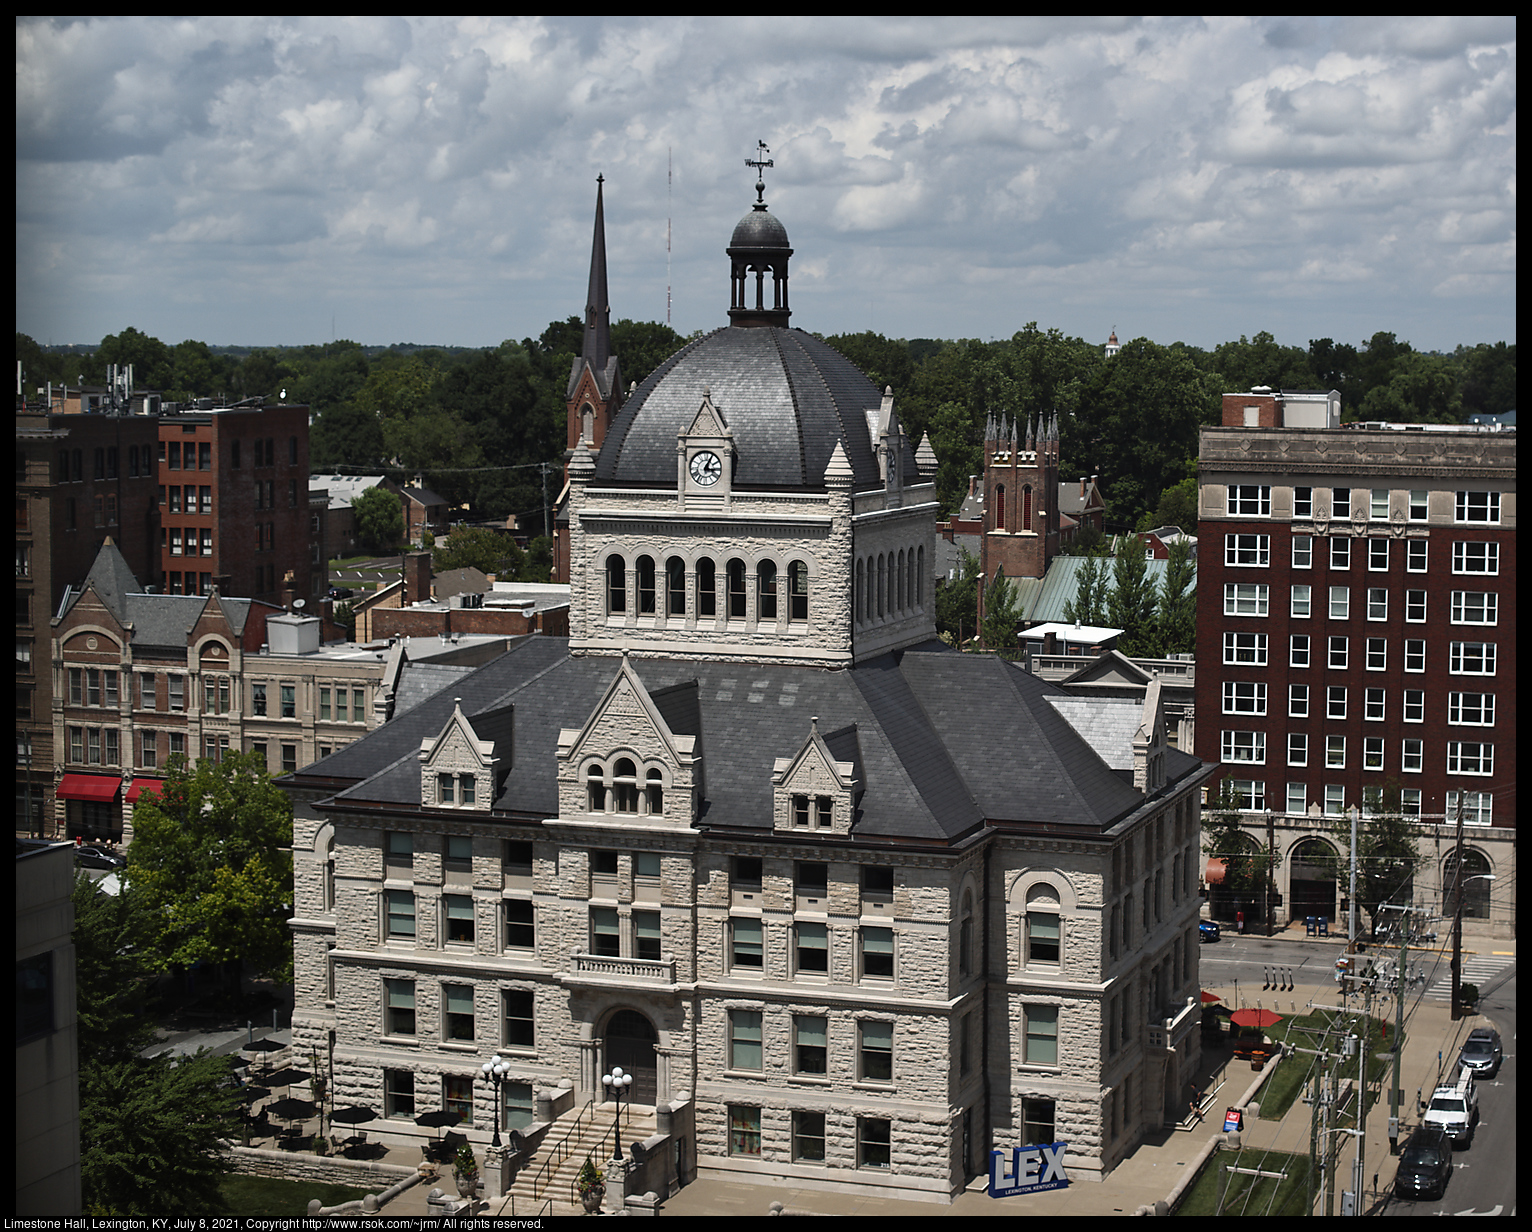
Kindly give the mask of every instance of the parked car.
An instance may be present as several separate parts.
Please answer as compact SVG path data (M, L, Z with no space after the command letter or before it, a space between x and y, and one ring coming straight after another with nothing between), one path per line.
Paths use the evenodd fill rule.
M94 845L82 845L75 848L75 863L77 867L109 871L115 871L126 866L125 858L109 849Z
M1472 1071L1464 1069L1459 1071L1456 1084L1437 1086L1423 1119L1425 1125L1439 1127L1457 1145L1470 1145L1479 1117L1478 1098Z
M1221 934L1219 926L1216 922L1202 921L1199 925L1199 938L1201 942L1216 942L1220 940Z
M1460 1052L1459 1061L1460 1068L1471 1072L1474 1078L1493 1077L1498 1073L1503 1057L1502 1043L1497 1031L1491 1028L1477 1028L1471 1031Z
M1394 1184L1396 1196L1412 1200L1419 1198L1438 1199L1443 1196L1452 1168L1451 1143L1441 1129L1433 1126L1421 1126L1412 1134L1402 1151Z
M345 587L331 587L328 592L328 597L333 600L341 600L349 598L354 594L353 588Z

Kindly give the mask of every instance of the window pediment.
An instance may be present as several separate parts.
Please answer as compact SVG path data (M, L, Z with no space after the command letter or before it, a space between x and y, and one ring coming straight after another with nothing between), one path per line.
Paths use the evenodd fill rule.
M496 755L496 742L492 739L481 739L461 709L461 700L456 698L453 714L437 737L422 740L419 755L421 774L421 802L424 807L468 808L486 811L491 807L498 784L496 771L500 759Z
M849 834L853 818L855 798L860 788L855 726L848 727L825 738L818 730L817 717L812 720L808 739L793 757L776 759L773 767L774 829L781 831L808 831L841 835Z

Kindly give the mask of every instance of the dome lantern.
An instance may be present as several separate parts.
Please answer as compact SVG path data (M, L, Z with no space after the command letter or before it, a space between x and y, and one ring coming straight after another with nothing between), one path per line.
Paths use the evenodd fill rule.
M787 326L791 314L788 302L788 264L792 251L784 225L768 212L764 199L764 182L759 173L774 161L758 157L745 163L758 171L757 189L758 201L736 226L726 251L731 260L731 299L729 311L730 324L737 327ZM773 284L772 304L768 306L765 300L765 276L769 270ZM750 304L749 274L755 273L754 304ZM762 156L770 151L761 141L757 149Z

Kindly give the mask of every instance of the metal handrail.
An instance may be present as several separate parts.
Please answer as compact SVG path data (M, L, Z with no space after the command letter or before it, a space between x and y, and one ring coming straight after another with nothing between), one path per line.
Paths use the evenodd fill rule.
M533 1181L533 1201L539 1198L547 1181L552 1177L547 1176L551 1169L561 1165L568 1156L567 1149L570 1139L578 1133L587 1114L591 1112L596 1101L593 1094L587 1104L581 1109L572 1125L544 1162Z

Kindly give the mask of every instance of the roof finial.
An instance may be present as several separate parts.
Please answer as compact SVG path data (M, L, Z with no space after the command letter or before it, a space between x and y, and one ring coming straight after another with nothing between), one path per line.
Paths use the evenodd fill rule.
M745 166L756 168L758 177L756 188L758 195L758 201L753 208L759 211L765 211L767 207L764 201L764 182L762 173L765 168L774 166L774 160L762 157L771 152L764 142L758 140L757 147L758 158L754 160L746 159Z

